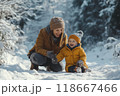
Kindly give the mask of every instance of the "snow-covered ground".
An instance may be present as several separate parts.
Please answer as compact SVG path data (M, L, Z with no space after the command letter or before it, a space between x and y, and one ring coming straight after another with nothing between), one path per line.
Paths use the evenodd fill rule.
M92 71L93 72L81 73L66 73L65 70L64 70L61 72L46 72L44 67L39 67L40 71L30 70L29 71L30 66L30 62L26 55L28 50L26 47L26 49L21 48L19 52L14 56L7 54L6 55L6 61L10 63L5 64L0 66L0 79L7 80L19 80L17 79L22 80L105 80L119 80L120 78L120 58L118 57L113 57L113 48L112 48L108 50L103 46L98 46L92 49L92 50L87 52L87 63L89 67ZM65 65L65 61L63 59L63 65L64 63ZM64 65L63 66L64 69Z

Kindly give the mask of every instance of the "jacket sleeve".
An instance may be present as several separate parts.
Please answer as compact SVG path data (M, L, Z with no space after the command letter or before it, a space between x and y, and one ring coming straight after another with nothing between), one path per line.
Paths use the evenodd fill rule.
M59 62L63 60L65 56L64 55L63 49L61 49L59 53L58 53L56 57L58 61Z
M44 29L41 29L36 41L35 48L35 50L36 52L41 54L45 56L47 55L47 50L46 50L43 48L44 44L44 38L43 33Z
M88 70L88 67L86 63L86 54L83 48L81 46L80 49L80 61L81 59L84 63L84 65Z

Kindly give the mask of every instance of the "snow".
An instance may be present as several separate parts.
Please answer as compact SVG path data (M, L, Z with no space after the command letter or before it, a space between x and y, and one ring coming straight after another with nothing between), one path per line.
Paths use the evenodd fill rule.
M105 13L109 15L112 13L109 13L114 11L114 7L116 6L111 6L113 7L107 8L104 9L99 12L100 14L99 13L100 18L102 15L103 17Z
M117 58L113 57L113 48L108 50L102 46L97 46L90 51L86 52L87 56L87 64L92 71L93 72L81 73L66 73L64 69L62 72L47 72L45 68L43 67L39 67L40 70L39 71L33 70L29 70L30 66L30 62L26 55L26 50L21 48L19 52L22 52L20 53L16 53L21 55L19 56L20 55L13 56L9 54L6 54L6 61L8 62L10 62L0 66L0 74L1 78L0 79L5 80L40 80L114 80L115 79L119 80L120 78L120 58ZM65 64L65 62L63 59L63 64ZM64 65L63 66L64 68Z
M0 49L2 49L4 45L3 44L0 40Z

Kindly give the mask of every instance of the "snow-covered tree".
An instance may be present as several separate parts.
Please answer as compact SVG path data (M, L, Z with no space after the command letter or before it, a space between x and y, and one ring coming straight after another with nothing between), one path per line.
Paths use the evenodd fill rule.
M115 3L115 8L114 13L113 13L110 21L109 28L110 28L109 35L112 36L114 35L116 38L120 38L120 0L116 0ZM112 1L113 0L111 0L111 1Z
M77 30L81 30L85 33L84 34L82 42L84 42L83 45L88 45L89 47L89 43L91 46L91 44L95 44L99 41L104 40L108 37L110 36L110 32L111 32L110 26L111 18L113 18L112 13L113 15L116 4L116 1L118 0L78 0L80 1L76 0L73 0L73 3L69 10L72 10L72 12L68 13L68 23L69 21L72 26L70 26L72 30L70 33L74 32L72 33L79 31ZM118 12L117 12L118 14L120 13ZM119 9L118 7L117 9Z
M19 49L18 48L18 44L19 46L21 41L22 43L22 40L20 40L21 33L24 33L17 24L12 22L12 20L19 20L20 17L17 14L14 9L14 4L16 4L16 2L14 2L15 0L12 1L8 0L1 0L0 5L0 47L1 45L0 50L0 64L3 64L7 58L5 58L5 54L7 53L10 54L15 55L15 50Z
M1 45L0 50L0 60L1 60L5 61L2 59L4 59L2 55L5 53L9 53L13 55L14 55L14 53L15 49L19 49L18 48L16 44L18 41L19 36L18 35L19 32L17 31L15 26L9 23L8 23L4 20L0 20L0 44L1 42L0 47Z

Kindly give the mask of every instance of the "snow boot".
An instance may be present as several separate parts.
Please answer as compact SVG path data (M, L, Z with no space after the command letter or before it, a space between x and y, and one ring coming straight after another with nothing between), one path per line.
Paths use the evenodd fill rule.
M50 66L46 66L46 71L50 71L48 72L52 71L50 68Z
M32 63L31 64L30 70L36 69L34 70L38 71L38 65L36 65Z
M84 72L86 71L84 67L81 67L82 73L86 73Z

